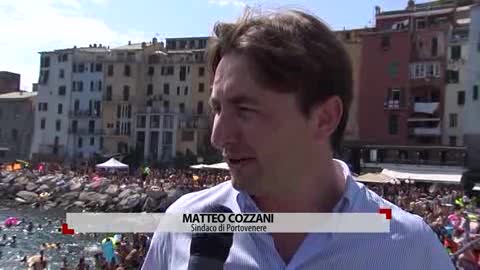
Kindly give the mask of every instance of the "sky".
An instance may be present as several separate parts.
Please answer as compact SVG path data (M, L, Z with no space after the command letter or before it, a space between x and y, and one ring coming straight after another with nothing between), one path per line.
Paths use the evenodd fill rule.
M377 4L383 10L405 9L407 0L253 0L82 0L0 0L0 71L9 71L21 74L21 89L30 91L33 83L38 82L40 56L38 52L58 49L87 46L94 43L106 45L112 47L125 44L129 41L136 42L150 41L154 36L158 39L193 36L207 36L211 34L213 25L218 21L234 21L242 12L246 5L253 6L263 9L283 7L301 8L314 13L335 30L358 28L374 25L374 8Z

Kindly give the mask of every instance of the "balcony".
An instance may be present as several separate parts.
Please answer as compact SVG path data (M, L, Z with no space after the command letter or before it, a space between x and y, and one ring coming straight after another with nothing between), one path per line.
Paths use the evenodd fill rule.
M69 117L72 118L100 118L101 116L99 111L93 110L78 110L76 111L70 111L69 113Z
M388 100L387 98L384 103L384 109L387 110L399 110L403 108L404 106L405 105L401 103L400 100L396 100L392 99Z
M105 132L101 129L94 130L84 129L76 129L70 128L68 131L69 134L86 135L103 135L104 133Z
M411 133L412 135L423 136L440 136L441 134L441 129L438 125L438 127L416 127L411 129Z
M439 106L439 102L416 102L415 101L413 110L415 113L419 113L432 114L436 112Z

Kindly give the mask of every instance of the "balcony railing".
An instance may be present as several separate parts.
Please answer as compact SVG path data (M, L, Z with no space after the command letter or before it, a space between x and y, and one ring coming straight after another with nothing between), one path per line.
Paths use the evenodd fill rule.
M93 110L92 111L88 110L79 110L75 111L70 111L69 113L69 117L74 118L97 118L101 117L101 115L99 111Z
M101 129L92 130L88 129L76 129L70 128L68 131L69 134L86 135L103 135L104 133L105 132Z
M414 105L414 112L419 113L433 114L437 110L439 106L439 102L415 102Z
M416 128L412 128L412 133L413 135L426 136L440 136L441 134L441 128L439 127L428 128L426 127L414 127Z

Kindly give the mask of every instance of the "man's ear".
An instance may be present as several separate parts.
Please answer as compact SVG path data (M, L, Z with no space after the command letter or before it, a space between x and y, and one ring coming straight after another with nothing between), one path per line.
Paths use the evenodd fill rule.
M335 131L340 121L343 114L343 104L339 96L331 96L321 103L320 103L312 108L310 117L313 125L314 131L314 135L315 139L322 141L329 141L331 136Z

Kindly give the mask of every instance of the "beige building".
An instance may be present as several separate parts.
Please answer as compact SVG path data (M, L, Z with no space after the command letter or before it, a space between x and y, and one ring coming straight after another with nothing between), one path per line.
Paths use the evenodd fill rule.
M356 29L352 30L337 31L336 33L337 37L342 41L351 59L353 70L353 95L354 97L352 101L349 113L349 118L345 132L345 141L357 141L359 137L358 132L358 121L357 117L358 113L358 99L360 80L359 81L360 72L361 54L362 48L361 37L362 33L368 31L368 29Z

